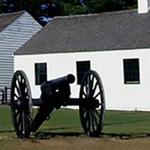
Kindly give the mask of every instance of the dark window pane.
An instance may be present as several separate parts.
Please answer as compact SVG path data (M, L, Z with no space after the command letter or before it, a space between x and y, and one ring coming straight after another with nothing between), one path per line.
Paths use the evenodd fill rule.
M124 83L127 84L138 84L140 83L139 68L139 59L125 59L123 60L124 68Z
M90 61L78 61L77 63L76 61L77 69L77 84L81 84L81 82L85 72L89 70L90 70Z
M35 66L35 83L36 85L40 85L47 80L47 64L45 63L36 63Z

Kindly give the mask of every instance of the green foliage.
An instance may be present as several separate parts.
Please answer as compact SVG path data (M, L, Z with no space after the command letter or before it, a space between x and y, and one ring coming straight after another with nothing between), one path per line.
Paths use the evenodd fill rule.
M135 0L86 0L84 1L84 5L81 5L79 2L79 0L63 0L64 9L64 13L65 15L76 14L94 13L98 13L104 11L113 11L127 9L135 8L136 6L137 1Z
M74 5L67 3L69 4L64 4L64 14L67 15L81 14L83 14L87 13L88 10L87 7L84 7L80 5Z
M32 5L28 5L30 1L29 0L23 1L25 0L15 0L14 2L14 6L16 10L25 10L23 9L31 6Z
M130 8L135 7L136 1L137 0L87 0L86 3L87 6L89 10L89 12L94 13L96 12L109 11L121 10Z
M49 19L55 16L72 15L79 14L98 13L105 11L114 11L119 10L136 8L137 4L137 0L15 0L11 2L13 3L5 2L0 2L0 13L7 13L16 11L25 10L31 14L39 23L44 26L47 22L46 18L47 19ZM45 21L44 19L45 17Z
M35 14L39 11L38 5L44 3L52 4L56 4L58 13L56 13L56 15L65 15L80 14L91 13L95 13L105 11L110 11L126 9L131 8L135 8L136 6L137 0L83 0L84 4L81 4L80 0L14 0L14 3L13 3L15 10L20 10L24 9L31 12ZM6 4L2 3L0 3L0 12L2 12L3 11ZM51 13L49 14L53 14L55 15L55 13ZM51 10L49 11L54 11L52 10ZM7 5L9 5L8 3Z
M91 14L92 13L102 12L104 9L105 0L87 0L86 2L87 8L88 6L88 10Z
M0 12L1 14L4 10L5 4L0 3Z
M105 0L105 2L104 7L106 11L117 10L126 9L126 4L124 0Z

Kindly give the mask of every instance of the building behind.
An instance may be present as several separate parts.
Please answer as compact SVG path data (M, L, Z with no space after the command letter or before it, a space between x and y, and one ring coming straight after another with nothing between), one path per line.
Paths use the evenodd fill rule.
M20 48L36 33L42 28L41 25L34 20L31 15L24 11L20 11L22 12L17 12L8 14L4 14L0 15L0 89L4 89L4 87L10 88L11 81L14 70L14 52Z
M41 82L59 77L71 73L76 76L76 83L71 86L72 92L72 97L78 97L79 93L80 81L80 73L90 69L97 71L102 80L105 92L106 104L106 109L129 110L150 110L150 96L149 92L150 86L150 71L149 67L150 61L150 25L149 0L145 1L138 0L139 8L137 14L137 10L132 10L89 15L60 17L56 18L21 48L15 54L15 70L24 70L28 77L31 87L33 98L40 98L40 86Z

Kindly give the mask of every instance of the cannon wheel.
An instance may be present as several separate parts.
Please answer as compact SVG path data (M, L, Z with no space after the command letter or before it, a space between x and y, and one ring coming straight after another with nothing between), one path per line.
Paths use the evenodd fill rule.
M85 74L82 80L80 90L80 98L79 111L81 124L84 130L84 131L88 136L99 137L100 134L103 126L104 114L105 109L105 105L104 92L101 80L98 74L94 71L91 71L91 70L86 73ZM83 103L82 101L87 101Z
M31 92L28 80L25 73L22 71L16 71L12 79L11 92L11 111L13 124L17 135L19 138L28 137L29 137L30 133L30 129L32 118L32 101Z

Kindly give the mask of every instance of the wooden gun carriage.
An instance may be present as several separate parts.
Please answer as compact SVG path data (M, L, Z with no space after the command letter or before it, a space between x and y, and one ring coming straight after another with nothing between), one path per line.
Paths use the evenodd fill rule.
M105 107L104 92L101 80L98 74L94 71L90 71L86 72L82 80L80 88L79 98L70 98L71 92L70 85L75 81L75 77L71 74L67 75L67 76L52 80L44 82L41 86L41 95L39 99L32 99L31 92L29 82L26 75L23 71L16 71L12 79L11 92L11 105L12 119L16 134L19 138L25 137L29 137L31 132L32 133L36 132L40 126L52 112L54 109L58 109L62 106L79 106L79 112L81 124L86 135L97 137L100 135L103 125ZM32 106L39 106L38 112L33 118L32 111Z

